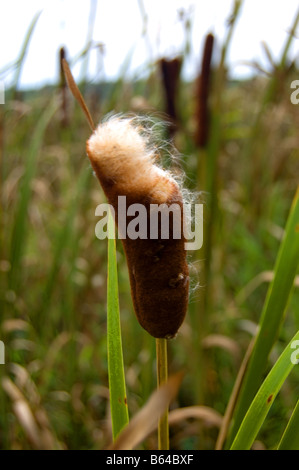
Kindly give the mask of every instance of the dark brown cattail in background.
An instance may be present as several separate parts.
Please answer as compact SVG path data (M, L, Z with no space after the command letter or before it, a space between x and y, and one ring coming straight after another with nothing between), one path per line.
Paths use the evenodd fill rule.
M177 98L179 81L182 64L182 58L178 57L170 60L163 58L159 61L165 98L166 104L166 112L171 121L171 126L170 131L171 135L176 130L179 119L177 111Z
M212 55L213 51L214 37L211 33L206 36L203 55L200 75L197 81L196 100L197 105L196 110L196 125L195 142L200 147L205 147L207 143L209 135L210 120L209 109L209 96L210 88L211 66Z

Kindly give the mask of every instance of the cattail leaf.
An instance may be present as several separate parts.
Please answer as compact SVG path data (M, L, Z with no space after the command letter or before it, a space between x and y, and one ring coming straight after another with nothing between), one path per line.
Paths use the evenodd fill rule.
M108 222L108 269L107 292L107 334L108 366L111 414L113 439L115 439L122 429L125 427L129 420L126 393L123 359L120 322L119 311L118 287L116 251L115 234L115 227L113 217L109 211Z
M271 407L274 400L282 386L295 364L291 359L293 352L294 354L293 343L299 340L299 330L284 350L266 378L256 395L249 409L244 418L231 447L231 450L249 450L253 443Z

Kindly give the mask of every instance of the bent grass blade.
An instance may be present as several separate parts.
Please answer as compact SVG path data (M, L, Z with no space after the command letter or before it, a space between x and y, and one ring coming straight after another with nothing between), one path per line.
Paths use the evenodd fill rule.
M171 376L171 377L152 393L150 397L146 403L131 420L129 424L120 434L113 444L109 446L108 450L132 450L146 438L151 433L157 428L158 422L162 415L169 406L170 402L174 399L177 394L184 375L181 371Z
M295 364L291 359L292 354L294 351L292 347L292 343L299 340L299 330L282 353L264 381L251 404L251 405L243 420L231 447L231 450L249 450L251 447L275 399L283 384L293 368Z

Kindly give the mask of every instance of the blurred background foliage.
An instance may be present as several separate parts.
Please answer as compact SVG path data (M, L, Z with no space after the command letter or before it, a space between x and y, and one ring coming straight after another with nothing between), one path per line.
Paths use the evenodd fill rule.
M89 136L89 130L81 111L68 92L63 76L57 77L57 86L24 92L17 86L29 38L34 39L34 25L38 15L32 23L16 68L14 85L6 93L6 105L0 107L1 197L0 268L1 292L0 339L5 343L5 365L0 365L0 445L2 449L60 448L65 449L103 449L111 440L108 398L106 335L106 299L107 243L95 238L95 207L106 200L85 156L85 142ZM145 114L169 123L159 137L171 140L179 152L174 163L186 172L185 186L198 193L198 202L204 202L204 247L197 252L189 254L192 285L188 315L176 339L169 342L169 373L184 369L185 376L173 408L204 404L223 416L244 355L258 324L289 211L298 183L299 111L290 101L290 83L299 77L294 60L289 54L290 44L295 40L296 18L279 64L273 64L271 73L258 72L249 80L230 80L226 60L241 2L236 3L227 25L227 35L223 44L203 38L206 49L198 52L198 79L191 83L181 76L181 65L188 57L189 45L187 28L181 55L174 58L165 57L154 63L149 63L147 77L141 80L125 79L129 58L124 61L117 81L92 84L83 78L79 85L96 123L109 112ZM121 245L118 240L117 246L121 323L129 412L132 417L146 401L156 386L154 340L140 327L133 313L127 269ZM298 398L299 370L295 367L274 404L254 446L270 449L277 444ZM171 449L214 449L219 429L208 420L183 419L170 427ZM299 328L298 276L284 322L268 362L269 369L288 341ZM153 432L140 448L156 448L156 436ZM83 62L88 59L89 44L76 60ZM64 56L72 63L66 50L57 51L57 62ZM209 63L209 46L211 55L218 51L219 60Z

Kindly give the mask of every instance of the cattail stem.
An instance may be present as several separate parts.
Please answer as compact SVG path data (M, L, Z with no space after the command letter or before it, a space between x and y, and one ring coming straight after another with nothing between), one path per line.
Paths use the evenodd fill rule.
M167 352L167 339L163 338L156 338L156 347L157 369L157 380L158 388L167 381L168 375ZM158 450L169 450L169 438L168 415L168 408L164 414L160 417L158 425Z

